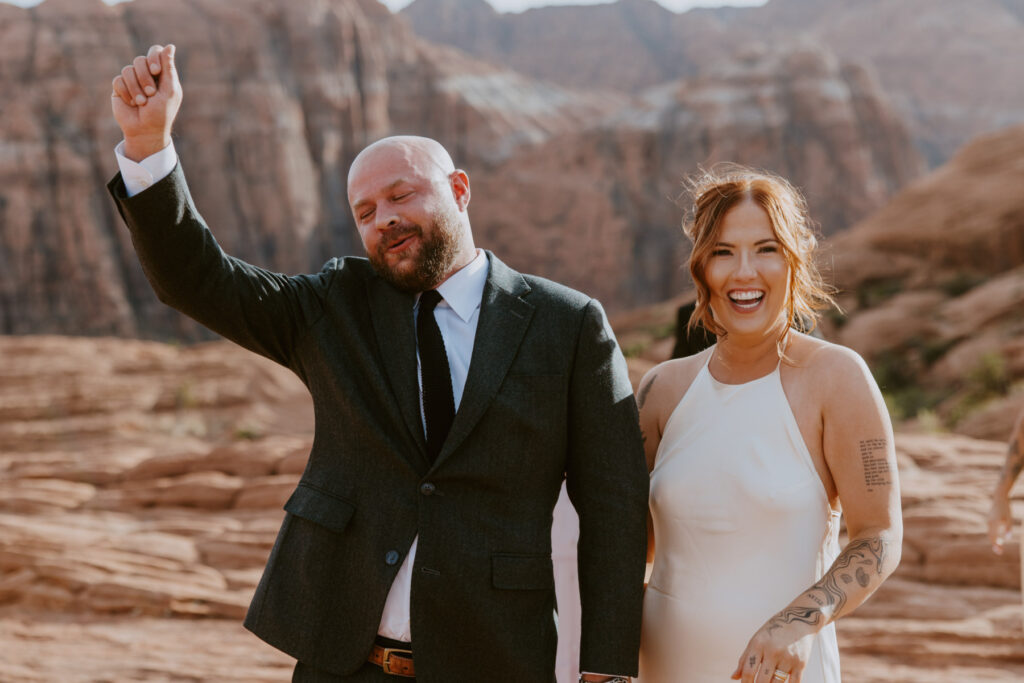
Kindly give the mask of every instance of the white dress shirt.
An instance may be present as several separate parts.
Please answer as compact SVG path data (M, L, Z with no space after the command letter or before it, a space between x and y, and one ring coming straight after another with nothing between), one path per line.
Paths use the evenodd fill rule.
M177 155L173 143L168 144L165 148L137 163L124 156L124 141L115 146L115 153L128 197L134 196L170 174L177 162Z
M474 260L447 279L438 289L443 299L433 312L441 332L450 368L455 410L459 408L469 369L482 300L483 291L489 271L489 263L483 251L478 249ZM389 591L378 633L390 639L408 642L412 640L410 614L411 576L419 536L414 540ZM123 141L114 149L128 196L137 194L167 176L174 168L178 160L173 143L138 164L123 155ZM420 395L421 417L424 421L422 409L422 377L419 367L419 355L417 350L417 366L420 377ZM419 295L412 315L418 315Z
M433 311L441 332L450 369L455 410L459 408L468 373L481 305L483 291L489 271L489 262L482 250L478 250L475 259L454 274L437 288L443 299ZM418 536L413 542L391 587L384 609L379 634L391 639L408 642L412 640L410 617L410 603L412 570L418 541ZM425 434L426 430L422 399L422 375L417 351L417 365L420 384L420 405ZM414 315L419 314L419 297L417 296Z

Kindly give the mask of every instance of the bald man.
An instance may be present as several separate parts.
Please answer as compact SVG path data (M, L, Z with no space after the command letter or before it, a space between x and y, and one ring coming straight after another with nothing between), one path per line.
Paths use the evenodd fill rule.
M192 201L169 134L182 97L172 47L155 46L123 69L113 82L112 111L125 136L117 151L121 172L109 185L147 276L161 300L238 344L291 368L310 389L317 417L313 447L245 620L247 629L297 659L293 681L552 682L556 637L551 549L552 514L563 480L580 519L578 550L582 610L581 681L625 681L636 672L646 537L647 478L635 406L623 358L597 301L544 279L518 273L474 244L469 218L470 182L438 142L413 136L387 138L370 145L354 159L348 179L348 198L367 258L332 258L318 274L285 276L243 262L222 252Z

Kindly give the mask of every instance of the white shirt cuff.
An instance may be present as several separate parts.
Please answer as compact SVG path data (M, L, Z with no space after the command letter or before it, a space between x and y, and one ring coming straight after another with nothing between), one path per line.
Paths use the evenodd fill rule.
M172 172L178 160L173 142L161 150L138 162L133 161L124 156L124 140L115 147L115 153L120 171L129 197L133 196L143 191L164 178Z

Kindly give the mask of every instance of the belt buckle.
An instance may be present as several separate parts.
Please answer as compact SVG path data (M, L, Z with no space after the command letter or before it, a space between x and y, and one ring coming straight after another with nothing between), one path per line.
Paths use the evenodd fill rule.
M390 660L393 655L407 656L411 659L413 655L412 650L397 648L384 648L381 665L381 667L385 674L401 676L406 676L408 675L398 671L392 671L390 667Z

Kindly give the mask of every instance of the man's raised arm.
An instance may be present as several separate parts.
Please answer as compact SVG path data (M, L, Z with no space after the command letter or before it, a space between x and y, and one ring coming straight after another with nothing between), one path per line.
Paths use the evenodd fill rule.
M138 56L113 79L112 112L125 137L116 150L121 173L107 186L130 232L140 263L159 300L234 342L295 369L296 340L323 314L323 299L336 269L333 262L321 274L289 276L254 266L223 252L193 203L171 141L171 130L182 101L182 89L174 62L175 46L153 45L145 56Z

